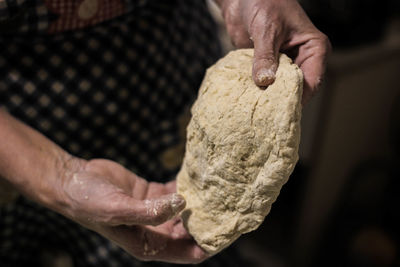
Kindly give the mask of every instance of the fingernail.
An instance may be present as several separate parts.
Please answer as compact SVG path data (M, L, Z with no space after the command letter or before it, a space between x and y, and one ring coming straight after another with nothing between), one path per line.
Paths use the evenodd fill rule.
M172 196L171 203L171 207L174 213L180 210L185 206L186 202L184 198L180 195L176 193L175 192Z
M260 86L267 86L273 83L275 79L275 73L270 69L263 68L257 71L256 76L257 85Z

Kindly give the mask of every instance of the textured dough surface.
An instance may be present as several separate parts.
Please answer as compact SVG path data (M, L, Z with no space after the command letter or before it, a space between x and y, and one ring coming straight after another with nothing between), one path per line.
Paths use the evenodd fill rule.
M252 80L252 69L253 49L244 49L231 52L208 69L199 92L198 97L192 108L192 117L187 129L187 138L185 158L178 176L178 192L184 196L187 202L186 208L182 214L184 225L199 245L209 253L214 254L228 246L242 234L254 230L261 224L277 197L282 186L287 180L297 162L300 133L301 101L303 76L301 70L285 55L281 54L275 82L265 90L258 88Z

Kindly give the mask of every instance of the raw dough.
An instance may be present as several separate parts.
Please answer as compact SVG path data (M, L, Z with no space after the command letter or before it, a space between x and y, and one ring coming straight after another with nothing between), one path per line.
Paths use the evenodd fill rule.
M285 55L281 54L275 82L265 90L258 88L252 80L252 71L253 49L243 49L231 52L208 70L199 92L198 98L192 108L192 117L187 130L187 141L184 161L178 176L178 192L184 196L187 202L186 208L182 214L184 225L200 246L213 255L228 246L242 234L254 230L261 224L277 197L282 186L287 180L297 162L300 133L301 103L303 75L300 69Z

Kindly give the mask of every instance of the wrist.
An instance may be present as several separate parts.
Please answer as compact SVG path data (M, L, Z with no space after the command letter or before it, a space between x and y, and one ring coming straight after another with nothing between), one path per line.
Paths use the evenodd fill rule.
M72 156L41 134L13 117L4 111L0 109L0 140L8 140L5 142L0 142L0 177L13 186L18 192L42 205L59 212L63 211L63 207L68 206L68 202L63 189L63 183L84 166L85 162L84 160Z
M83 159L73 156L67 153L63 152L58 157L54 158L54 167L53 171L48 173L47 179L44 179L46 182L41 189L40 199L38 201L43 205L57 212L69 217L73 216L73 206L65 190L65 185L69 183L73 178L74 180L74 175L84 169L87 161Z

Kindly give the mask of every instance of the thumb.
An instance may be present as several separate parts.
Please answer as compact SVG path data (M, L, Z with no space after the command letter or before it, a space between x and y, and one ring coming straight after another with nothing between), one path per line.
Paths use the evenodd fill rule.
M254 44L254 50L253 69L252 73L254 82L258 86L262 87L266 87L273 83L275 79L275 76L278 65L278 60L279 50L274 43L275 40L271 38L262 38L263 35L253 38Z
M144 200L142 203L144 203L144 210L141 211L146 213L146 215L144 218L148 218L146 224L153 225L157 225L162 223L176 216L180 211L184 209L186 202L184 198L180 194L172 193L174 194L165 195L155 199Z
M252 73L255 84L261 87L266 87L273 83L275 79L275 75L278 65L278 60L280 44L280 40L279 36L281 36L278 22L271 22L264 12L257 12L253 17L249 16L247 20L249 25L248 30L254 45L254 50L253 69Z
M124 195L125 199L120 202L118 210L114 211L114 215L108 224L115 225L158 225L163 223L177 215L185 207L186 203L183 197L179 194L173 193L174 194L163 195L158 198L141 200L134 199L129 196Z

